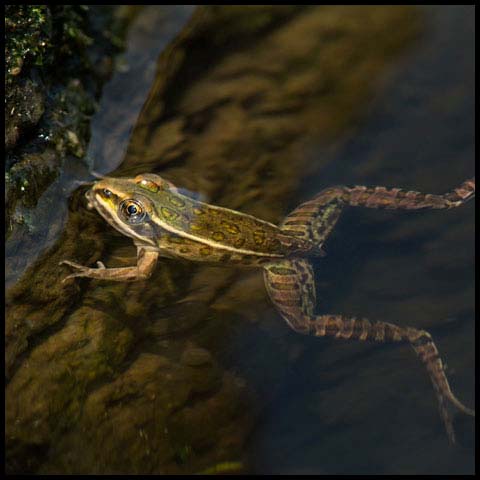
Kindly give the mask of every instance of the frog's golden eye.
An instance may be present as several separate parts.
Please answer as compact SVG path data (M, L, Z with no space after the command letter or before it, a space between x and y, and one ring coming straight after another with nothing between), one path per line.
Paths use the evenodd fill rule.
M143 222L146 216L146 213L144 208L140 202L132 199L122 201L119 207L119 212L122 217L126 221L131 224L137 224Z

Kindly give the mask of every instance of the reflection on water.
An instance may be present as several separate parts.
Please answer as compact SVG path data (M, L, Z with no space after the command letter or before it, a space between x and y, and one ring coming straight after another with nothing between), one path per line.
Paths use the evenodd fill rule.
M126 50L118 61L119 65L118 72L106 86L102 95L98 112L92 120L92 138L89 145L88 156L93 169L102 174L107 174L114 170L120 164L125 152L132 129L147 95L155 74L155 60L168 43L187 21L194 11L194 6L145 6L139 12L128 34Z
M454 421L460 446L450 447L438 414L433 390L421 365L407 346L379 346L304 337L289 329L266 298L260 272L197 266L166 258L147 282L113 284L89 280L59 284L67 271L56 266L65 257L89 265L100 259L108 266L134 265L136 253L131 241L110 229L97 214L86 210L81 189L71 197L64 237L10 291L7 319L7 463L11 472L68 473L429 473L473 473L474 424L460 415ZM123 154L130 129L132 133L125 156L114 176L154 172L215 202L277 223L294 206L326 187L339 183L396 186L440 194L474 175L474 30L473 7L277 7L217 7L196 9L188 25L145 71L157 70L151 89L134 127L142 94L135 95L135 75L125 76L119 88L132 91L135 99L130 109L122 92L111 90L113 100L120 99L118 120L113 102L98 115L91 146L97 168L105 173ZM415 213L347 210L326 245L328 256L316 262L318 310L385 321L428 329L436 340L455 393L469 406L474 404L474 273L474 204L457 210ZM186 20L189 9L174 11L174 18Z

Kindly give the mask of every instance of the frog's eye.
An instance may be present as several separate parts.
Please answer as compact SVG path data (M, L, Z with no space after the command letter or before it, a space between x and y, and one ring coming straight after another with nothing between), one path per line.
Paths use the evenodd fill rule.
M146 215L145 209L139 201L131 199L127 199L120 203L119 210L120 214L128 223L135 224L141 223L145 219Z
M112 192L111 191L107 189L103 189L102 192L103 196L107 198L110 198L112 196Z

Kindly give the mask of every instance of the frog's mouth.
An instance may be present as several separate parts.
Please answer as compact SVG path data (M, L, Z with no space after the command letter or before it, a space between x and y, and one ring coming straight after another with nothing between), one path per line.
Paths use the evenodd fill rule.
M118 229L118 222L117 220L108 209L103 206L101 202L97 198L93 188L88 190L85 194L87 201L87 210L96 210L107 222L112 223L114 227Z
M110 223L118 224L115 218L109 210L103 206L101 202L97 198L93 188L88 190L85 194L87 201L87 210L91 210L95 209L104 219Z

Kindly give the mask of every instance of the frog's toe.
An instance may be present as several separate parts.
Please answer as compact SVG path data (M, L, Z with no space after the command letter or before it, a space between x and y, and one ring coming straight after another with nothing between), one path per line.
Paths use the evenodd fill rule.
M62 265L63 264L73 268L77 270L66 277L62 280L62 284L63 283L72 278L79 277L88 277L89 275L90 268L76 263L68 260L64 260L58 264Z
M105 265L102 263L104 262L98 261L96 262L99 269L106 269Z
M68 282L66 281L68 280L78 276L78 274L74 273L75 274L71 274L63 278L62 283Z
M74 268L84 268L83 266L74 262L67 260L61 260L63 261L59 262L59 265L66 264L64 265L68 265Z
M79 266L76 268L79 268L79 271L73 273L65 277L62 281L62 283L63 283L70 279L78 277L89 277L89 270L87 267L83 267Z
M61 282L62 284L64 283L72 277L72 275L67 275L69 276L64 277Z

